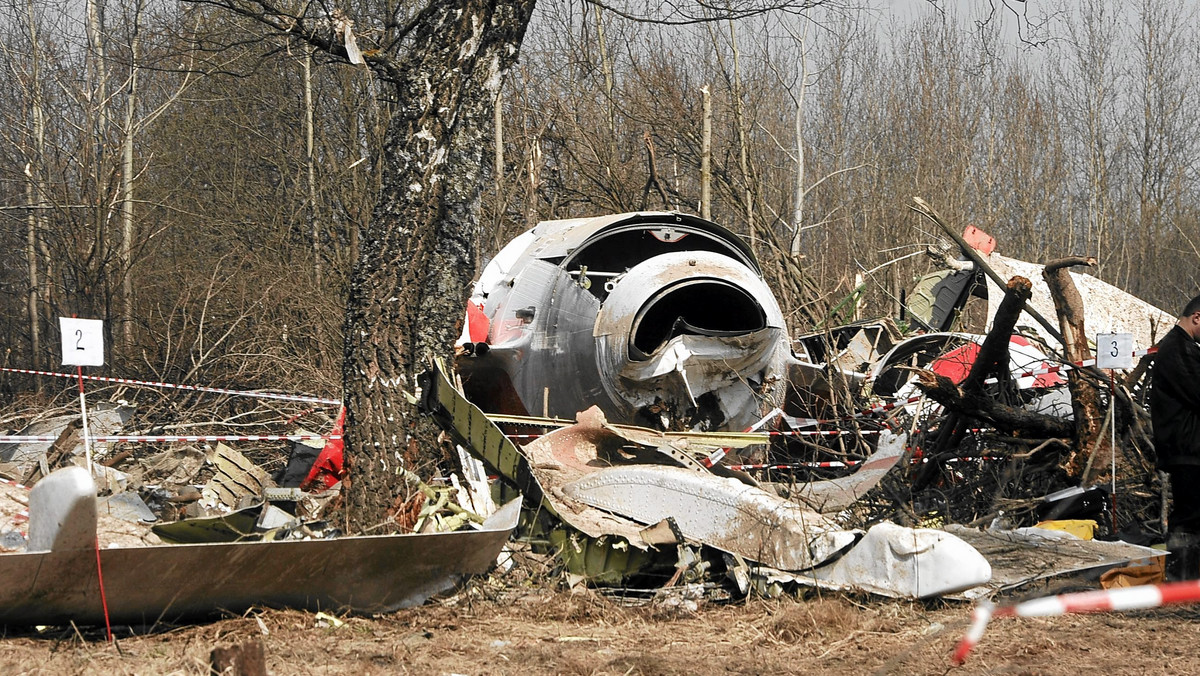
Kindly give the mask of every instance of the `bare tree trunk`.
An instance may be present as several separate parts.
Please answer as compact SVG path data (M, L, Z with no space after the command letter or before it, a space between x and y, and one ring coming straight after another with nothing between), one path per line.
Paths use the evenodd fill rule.
M438 456L433 425L420 417L404 395L435 356L448 355L460 328L466 291L474 275L480 198L488 165L483 159L493 116L492 108L502 77L515 60L534 6L534 0L434 0L415 18L406 51L394 61L371 63L394 98L395 112L388 127L383 150L383 186L373 216L362 232L359 258L352 275L346 317L344 382L348 409L346 454L350 481L346 491L347 521L358 530L386 521L394 500L407 492L401 470L430 465Z
M303 69L305 120L305 150L308 190L308 212L310 223L311 241L315 279L318 289L322 284L322 257L320 245L320 236L314 156L314 107L312 87L312 48L304 48Z
M87 35L90 47L88 62L90 68L88 86L93 88L91 92L95 125L90 130L92 134L91 179L94 183L93 224L94 232L90 259L93 265L98 265L107 258L109 242L107 238L109 217L105 164L107 152L106 142L109 130L108 66L106 56L106 22L100 0L87 0L86 6L87 20ZM90 285L99 281L97 277L83 281L73 299L77 311L93 313L97 310L92 304L99 299Z
M748 137L742 99L740 68L740 55L736 38L734 21L730 20L729 25L733 59L733 90L735 118L739 141L739 166L744 184L745 211L751 250L755 250L757 238L754 215L754 202L751 178L749 172L748 147Z
M135 235L134 218L134 147L136 107L138 96L138 61L140 57L140 25L143 3L139 0L134 10L132 34L130 38L130 67L122 145L121 223L122 231L120 255L122 275L121 321L123 346L128 355L133 345L134 304L133 299L132 254Z
M526 224L531 228L537 224L539 220L538 212L539 194L539 189L541 185L541 170L542 162L540 133L535 135L531 143L528 162L529 196L527 207Z
M498 89L495 96L493 125L494 145L493 173L498 204L502 201L504 182L504 146L503 123L503 89Z
M604 78L607 107L607 121L611 139L615 138L615 122L614 81L613 67L607 49L601 5L595 3L594 8L598 45L601 61L601 66Z
M701 88L703 107L701 163L700 210L702 218L711 220L711 178L712 120L712 101L710 88L706 85Z
M28 282L27 305L30 339L30 361L35 369L39 368L41 349L39 328L40 324L38 309L39 286L38 267L38 253L37 239L40 226L39 189L31 171L27 178L26 193L27 203L30 207L27 218L26 247L26 255L28 267Z
M1061 328L1066 361L1076 363L1092 358L1085 325L1083 301L1070 275L1068 268L1076 265L1096 266L1096 258L1072 257L1045 263L1043 274L1053 299ZM1093 381L1088 379L1081 369L1071 369L1067 374L1071 395L1075 433L1070 455L1064 464L1064 468L1068 475L1078 478L1082 472L1090 450L1096 443L1101 435L1104 415L1100 407L1099 395ZM1108 450L1108 444L1102 440L1103 450Z
M38 262L40 251L38 239L41 230L45 204L45 187L43 183L45 154L45 114L43 109L41 63L41 48L34 2L27 0L26 7L31 54L30 101L30 114L32 130L32 140L26 167L26 198L28 206L26 252L29 280L27 304L30 336L31 363L36 370L42 362L41 351L39 305L39 290L42 282L39 278Z
M808 21L804 18L804 30L800 36L793 36L798 43L800 74L799 72L798 91L794 98L796 102L794 127L795 139L796 169L794 202L792 220L793 235L789 252L792 257L800 257L806 191L804 187L805 179L805 148L803 140L803 130L805 114L804 107L808 76L808 67L806 41Z

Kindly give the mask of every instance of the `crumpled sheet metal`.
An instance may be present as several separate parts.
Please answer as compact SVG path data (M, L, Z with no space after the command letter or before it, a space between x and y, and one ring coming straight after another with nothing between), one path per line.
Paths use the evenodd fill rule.
M882 430L879 436L876 452L866 459L854 474L835 479L809 483L796 491L795 498L818 512L825 514L839 512L850 506L876 485L897 463L905 453L907 440L907 433L897 435L887 430Z
M672 517L685 537L783 570L803 570L822 563L854 544L860 533L845 530L819 514L770 493L734 480L675 467L652 465L624 465L597 470L562 487L562 491L568 498L650 525Z
M100 549L100 555L109 614L113 623L148 624L241 611L257 605L313 610L382 613L416 605L458 583L465 576L488 571L518 521L519 502L504 506L479 530L442 533L352 537L323 540L206 544ZM0 555L0 625L56 624L98 624L104 621L94 548L80 550Z
M1136 349L1147 349L1164 336L1176 320L1175 316L1091 275L1074 272L1070 273L1083 302L1085 326L1090 339L1101 333L1133 333ZM1028 302L1039 314L1053 322L1057 316L1049 289L1042 275L1043 266L991 253L986 260L999 276L1007 280L1016 274L1028 278L1033 284L1032 297ZM987 327L991 326L1004 291L990 277L986 277L988 292ZM1031 327L1052 344L1058 341L1045 334L1043 328L1024 313L1019 324Z
M991 579L992 571L988 561L981 553L958 537L941 530L907 528L888 522L881 522L871 527L863 538L847 553L833 562L800 576L796 576L795 581L830 588L866 591L890 597L927 598L956 593L987 583Z
M977 529L958 524L946 525L945 530L971 545L988 560L993 572L990 582L963 592L964 598L975 599L1050 577L1088 571L1100 571L1124 565L1135 560L1166 555L1164 551L1119 541L1082 540L1066 532L1030 527L1011 530Z

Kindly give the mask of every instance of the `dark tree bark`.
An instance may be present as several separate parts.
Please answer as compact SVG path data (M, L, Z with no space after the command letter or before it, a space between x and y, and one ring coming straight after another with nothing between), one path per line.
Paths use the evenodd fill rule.
M347 414L344 445L348 478L343 485L345 526L355 532L387 522L390 508L408 494L401 469L427 470L439 455L434 428L422 420L405 395L414 391L417 376L437 354L449 356L461 325L468 286L475 273L481 194L489 167L482 157L490 139L494 104L504 75L517 58L536 0L428 0L417 8L399 4L376 5L377 21L360 17L361 25L384 27L363 32L348 51L354 19L316 2L285 7L274 0L190 0L215 5L258 22L270 36L288 35L335 57L365 64L374 72L391 110L381 158L381 187L370 223L359 232L358 258L351 277L344 324L343 382Z
M964 436L970 420L985 420L1002 429L1019 429L1039 421L1018 417L1020 412L997 402L983 392L985 381L994 373L999 376L1002 384L1008 380L1009 345L1015 324L1031 295L1031 282L1023 277L1015 276L1007 283L1005 296L997 309L991 330L985 338L967 375L959 387L947 378L925 371L919 371L917 385L926 394L946 408L949 414L941 427L931 460L916 473L913 480L914 489L923 487L932 480L939 466L939 460L955 453ZM1058 436L1038 427L1044 436Z
M976 391L969 391L955 384L948 378L929 371L919 371L917 385L928 396L942 405L961 419L965 418L985 421L1002 432L1023 434L1036 437L1069 437L1073 431L1073 425L1067 420L1028 411L1003 404L986 394Z
M407 33L410 41L399 58L383 63L370 63L390 90L395 111L386 133L382 189L369 226L361 234L359 258L352 276L345 323L344 383L347 407L346 452L350 481L345 490L347 518L355 531L383 522L395 499L406 491L400 468L419 469L437 457L435 430L421 419L403 395L415 388L416 374L428 367L434 355L449 355L461 325L466 291L475 273L480 197L487 164L483 159L492 120L492 107L502 76L515 60L534 5L534 0L434 0L417 17Z

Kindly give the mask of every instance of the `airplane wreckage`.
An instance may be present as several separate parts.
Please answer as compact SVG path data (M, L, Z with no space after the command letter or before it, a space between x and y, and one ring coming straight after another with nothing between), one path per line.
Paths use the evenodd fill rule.
M982 556L1022 542L1034 551L1044 531L1007 534L1001 547L980 530L921 528L947 521L956 492L974 506L983 487L967 476L991 470L990 502L1003 501L1028 457L1044 460L1075 436L1073 418L1096 415L1095 406L1077 411L1073 391L1099 392L1097 384L1068 382L1087 369L1063 364L1080 359L1076 344L1061 346L1061 328L1047 321L1066 292L1091 331L1130 331L1144 347L1175 318L1103 282L1055 264L1051 282L1041 282L1041 267L999 256L990 237L972 228L959 237L924 203L917 204L961 248L961 256L931 250L945 268L920 280L906 304L907 322L921 331L906 338L892 319L853 324L793 339L753 254L736 235L709 221L679 213L640 213L544 222L513 240L487 265L474 289L455 363L462 395L438 372L424 381L425 406L461 444L522 493L543 523L531 527L561 552L572 572L592 581L623 582L669 560L676 570L671 579L700 579L720 569L740 590L778 588L790 582L915 597L968 593L1021 580L1020 564ZM1115 516L1093 486L1104 469L1102 462L1064 469L1051 461L1053 478L1073 489L1025 501L1029 518L1053 527L1073 510L1093 519L1115 540ZM1107 566L1164 553L1125 542L1088 542L1065 570ZM987 298L987 335L954 331L971 296ZM512 434L532 426L545 432L522 446L482 422L486 418ZM1006 510L986 508L968 521L1003 524ZM963 438L974 436L978 451L963 457ZM853 473L822 479L828 468L853 468Z
M512 532L529 551L554 557L574 580L626 588L701 587L717 595L776 594L803 584L913 598L982 596L1057 574L1086 571L1120 581L1161 563L1164 551L1147 547L1163 517L1141 398L1145 361L1118 383L1092 368L1084 332L1129 332L1146 348L1175 318L1101 281L1065 270L1074 260L1040 266L1002 257L989 237L971 228L959 236L922 202L917 209L942 226L955 245L929 252L943 268L917 281L899 318L859 322L793 338L752 251L735 234L712 222L680 213L636 213L540 223L505 246L483 270L470 301L452 372L440 363L421 378L417 404L459 445L463 480L438 488L412 476L413 502L404 509L409 536L339 537L317 518L341 476L340 442L297 443L285 472L273 478L223 444L206 454L215 474L204 486L150 487L159 507L192 491L200 510L167 510L179 520L156 524L153 538L115 543L96 533L124 497L136 504L130 521L158 521L137 494L112 488L113 468L97 464L96 480L68 465L64 431L52 445L0 444L0 470L35 489L0 484L0 518L28 522L28 534L0 531L0 624L98 621L99 563L109 585L108 606L119 622L171 620L263 605L378 612L419 603L463 578L487 570ZM985 334L963 330L970 298L986 299ZM137 576L148 566L171 573L152 585ZM357 562L333 577L323 571ZM97 499L97 482L113 494ZM222 573L202 582L199 570Z

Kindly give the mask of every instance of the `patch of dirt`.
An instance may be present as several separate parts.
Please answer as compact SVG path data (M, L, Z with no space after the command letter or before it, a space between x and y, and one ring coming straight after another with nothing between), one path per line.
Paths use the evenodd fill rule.
M952 667L949 658L970 617L969 604L903 602L825 593L806 598L760 599L729 605L702 604L695 613L663 614L653 603L632 607L591 592L574 593L540 590L489 592L484 583L456 596L378 618L347 617L335 628L312 612L260 610L241 617L137 633L129 627L116 627L117 646L106 644L103 629L9 630L0 641L0 672L8 675L86 673L137 674L206 674L212 649L262 640L271 674L440 674L638 674L723 673L746 674L960 674L1131 675L1200 673L1200 609L1179 606L1142 612L994 620L964 667Z

